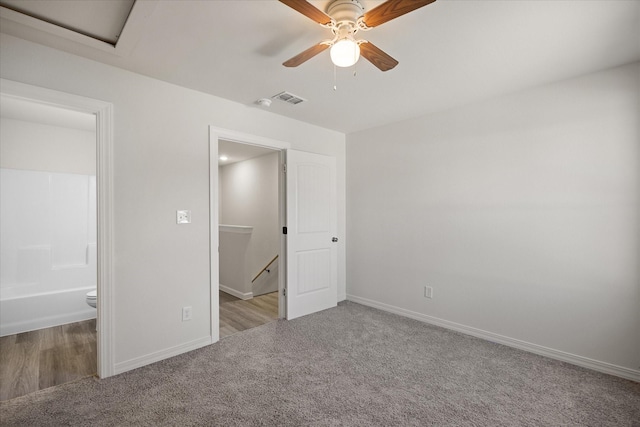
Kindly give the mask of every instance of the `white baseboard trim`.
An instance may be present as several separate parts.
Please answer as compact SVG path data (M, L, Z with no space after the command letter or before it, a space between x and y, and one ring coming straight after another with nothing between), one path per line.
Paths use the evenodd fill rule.
M195 340L176 346L165 349L115 364L114 374L116 375L122 373L160 361L169 358L209 345L213 343L211 335L207 337Z
M224 292L241 299L244 300L248 300L253 298L253 292L243 293L236 290L232 288L219 284L219 290Z
M382 310L455 331L536 354L608 374L634 381L640 382L640 371L592 359L539 345L501 335L431 316L365 298L347 294L347 300Z

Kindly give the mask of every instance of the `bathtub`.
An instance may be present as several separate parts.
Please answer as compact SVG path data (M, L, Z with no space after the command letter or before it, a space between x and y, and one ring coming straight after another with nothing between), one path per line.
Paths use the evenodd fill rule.
M86 293L97 288L97 267L96 244L89 244L86 248L85 261L79 265L52 266L50 261L53 257L51 246L41 245L21 248L18 254L20 268L17 275L23 279L13 284L1 284L0 289L0 336L4 336L95 318L97 310L86 303Z
M22 295L9 289L3 289L0 301L0 336L10 335L95 318L97 310L89 306L86 302L86 293L96 287L82 287L51 292L33 293Z
M0 168L0 233L2 237L0 243L0 336L4 336L89 319L96 317L96 310L86 303L86 293L97 287L96 206L95 176Z

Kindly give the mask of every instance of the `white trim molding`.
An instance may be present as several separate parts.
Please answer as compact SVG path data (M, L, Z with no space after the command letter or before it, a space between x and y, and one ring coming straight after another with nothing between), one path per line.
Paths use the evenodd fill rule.
M219 318L219 207L218 194L219 190L218 151L218 136L214 128L210 126L209 129L209 225L210 255L210 292L211 316L210 321L211 327L210 334L212 343L218 342L220 325Z
M210 284L211 306L211 342L215 344L219 339L219 290L223 290L242 299L249 299L253 297L253 293L243 294L237 292L233 294L230 289L219 284L219 225L218 162L218 141L222 140L244 144L253 145L280 150L280 165L285 161L282 151L291 148L290 143L227 129L209 126L209 171L210 223ZM281 225L285 225L284 206L286 196L282 171L280 167L279 190L279 218ZM285 286L283 274L279 274L279 317L283 318L286 312L285 301L283 297L283 290ZM280 247L281 254L285 253L286 243L283 235L281 235Z
M210 126L210 138L215 138L217 140L222 140L244 144L255 145L278 150L287 149L291 148L291 143L280 141L255 135L248 134L232 130ZM215 165L217 165L217 157L216 159Z
M252 234L253 230L252 226L227 225L226 225L220 224L219 227L219 231L222 232L241 234Z
M0 93L5 96L32 102L95 115L96 119L97 208L98 224L97 228L98 302L97 312L98 332L98 374L102 379L114 375L114 330L113 326L114 316L113 229L113 132L113 107L111 103L75 95L4 79L0 79Z
M222 284L219 284L219 290L231 295L242 300L249 300L253 298L253 292L242 293L230 287L226 286Z
M438 326L497 343L579 366L634 381L640 382L640 371L592 359L539 345L501 335L465 325L438 318L369 299L347 294L347 300L426 323Z
M211 337L208 336L203 338L194 340L189 342L138 357L122 362L117 363L115 367L114 374L119 374L141 367L163 360L212 344Z

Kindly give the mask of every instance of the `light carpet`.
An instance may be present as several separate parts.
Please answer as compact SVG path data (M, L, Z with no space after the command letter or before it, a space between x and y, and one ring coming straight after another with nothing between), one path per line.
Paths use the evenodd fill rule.
M213 345L104 380L90 378L44 390L0 404L1 426L166 426L341 426L640 426L640 384L578 367L345 301L335 308L291 321L278 321L228 337Z

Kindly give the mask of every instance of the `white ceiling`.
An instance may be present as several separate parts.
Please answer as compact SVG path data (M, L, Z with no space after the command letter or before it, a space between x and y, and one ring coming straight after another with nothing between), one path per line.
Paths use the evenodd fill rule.
M284 68L281 63L322 40L330 38L327 30L283 4L273 0L241 1L138 0L114 53L55 37L35 27L9 23L3 14L2 31L123 68L258 108L257 99L272 96L286 90L309 101L295 106L275 100L269 108L272 112L347 133L447 109L503 94L640 60L640 2L636 0L549 1L535 0L497 0L491 1L441 0L358 35L371 41L400 62L395 69L383 73L362 58L357 65L355 78L352 69L337 69L337 91L333 90L334 69L327 50L296 68ZM117 48L130 34L136 34L136 43L128 43L132 48L119 52ZM362 0L365 9L370 10L382 1ZM323 10L329 1L311 1L313 5Z
M45 1L41 0L0 0L0 4L33 17L46 19L63 27L115 45L122 31L135 0L94 0L88 1L66 0Z
M273 153L275 150L257 146L231 142L232 141L219 140L218 152L220 156L226 156L227 160L218 160L218 165L223 166Z

